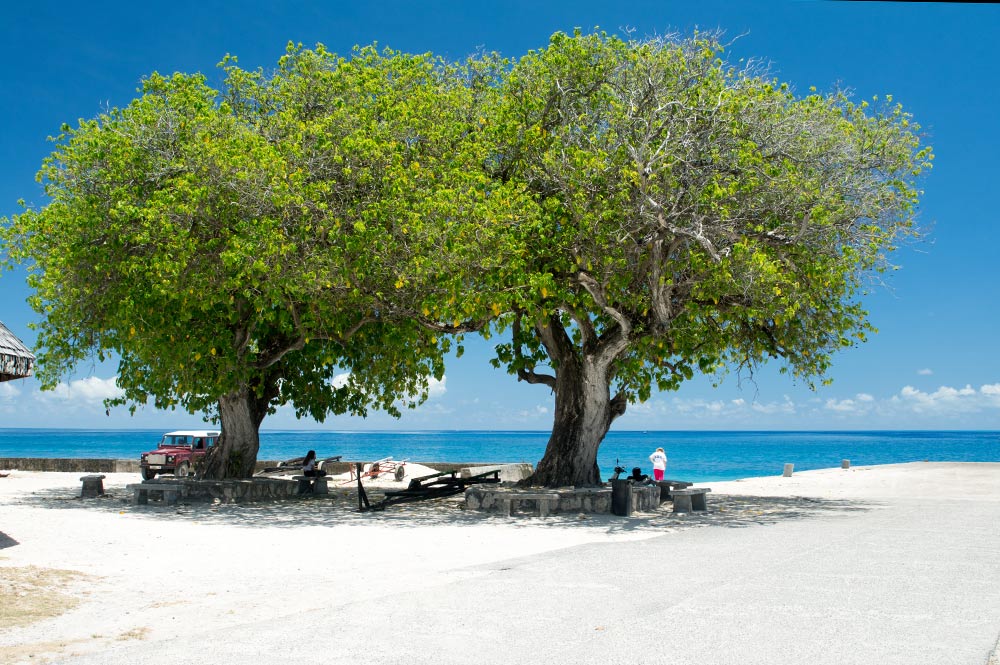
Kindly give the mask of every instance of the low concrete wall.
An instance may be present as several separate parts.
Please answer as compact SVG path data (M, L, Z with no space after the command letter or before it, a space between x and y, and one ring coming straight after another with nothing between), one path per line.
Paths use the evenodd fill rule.
M520 488L479 485L468 488L465 493L466 509L504 514L509 510L511 514L590 513L611 513L611 487L545 489L541 488ZM632 488L632 512L655 512L660 506L660 488L656 486L637 485Z
M469 462L426 462L410 460L405 460L406 463L425 466L439 472L456 472L461 473L463 469L474 468L476 473L483 473L480 469L519 466L508 464ZM334 462L326 464L322 467L331 475L337 475L350 472L356 463L369 464L378 460L356 461L348 461ZM258 471L266 467L276 467L278 462L257 462Z
M516 464L480 465L461 468L458 474L460 478L468 478L472 476L494 471L499 471L499 478L501 482L510 483L515 483L528 477L533 473L533 465L526 463L518 463Z
M181 485L180 496L187 500L217 502L229 504L295 498L300 498L298 494L298 482L290 479L270 478L256 478L244 480L232 480L218 481L187 479L175 479L171 477L144 482L140 485L155 488L158 484L167 485Z
M0 458L0 469L52 472L80 472L103 473L139 473L139 460L131 460L84 458Z
M139 473L140 469L138 459L131 460L87 458L0 458L0 469L32 471L57 472L120 473ZM466 468L475 468L477 473L481 473L480 468L487 467L491 468L527 466L530 470L531 465L491 464L462 462L458 463L440 462L413 462L444 472L459 472ZM354 462L337 462L324 466L328 473L334 475L345 473L353 466ZM278 466L278 461L258 460L254 469L258 472L266 468ZM510 471L512 480L515 471ZM505 480L503 470L500 477ZM363 463L368 464L375 459Z

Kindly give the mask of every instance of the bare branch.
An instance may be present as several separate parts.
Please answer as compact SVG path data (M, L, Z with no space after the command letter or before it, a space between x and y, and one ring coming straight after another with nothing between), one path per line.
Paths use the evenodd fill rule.
M579 271L576 276L577 282L584 287L604 313L616 321L621 329L623 335L626 337L630 334L632 327L631 322L617 309L609 305L605 296L602 288L595 279L583 271Z
M295 306L291 304L289 308L295 330L300 331L300 335L295 339L255 362L253 366L258 369L266 369L280 362L288 353L303 349L308 341L334 341L343 346L347 346L349 339L363 327L378 320L375 316L363 316L345 331L339 334L315 334L307 335L301 332L302 326L299 313Z
M485 328L489 322L488 320L472 321L461 322L456 325L443 324L419 315L414 315L414 317L421 326L427 329L445 334L458 334L479 332Z
M541 384L546 385L555 391L556 385L556 377L551 375L535 373L533 369L529 369L525 367L525 361L521 344L521 326L522 314L518 313L515 317L512 328L513 338L513 350L514 356L517 362L517 373L518 379L531 384Z

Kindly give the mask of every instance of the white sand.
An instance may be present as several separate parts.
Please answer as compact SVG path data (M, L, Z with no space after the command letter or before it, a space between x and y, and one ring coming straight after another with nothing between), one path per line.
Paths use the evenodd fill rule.
M332 478L330 498L262 504L223 505L133 506L127 502L124 485L140 481L137 474L106 474L107 498L79 500L81 474L12 471L0 481L0 583L7 568L36 567L78 571L88 578L68 585L66 592L81 599L79 606L57 617L22 627L0 629L0 663L60 661L82 655L109 653L128 644L160 642L168 653L174 636L209 627L223 640L228 631L309 615L325 608L361 605L379 599L391 607L394 596L424 589L428 592L483 575L482 565L593 543L636 541L709 525L749 526L807 513L814 498L829 502L825 510L837 510L837 500L908 503L926 497L929 488L956 482L970 497L1000 501L1000 464L917 464L797 472L792 478L774 477L705 484L712 487L709 513L673 515L667 503L659 513L624 519L611 516L560 515L547 518L502 518L464 512L458 499L393 506L383 513L358 513L352 496ZM271 644L258 646L266 662L281 662ZM381 478L378 486L406 485ZM761 497L786 497L788 500L754 500Z
M464 577L463 568L592 542L648 538L657 534L608 531L606 516L584 519L594 526L569 529L551 528L554 522L533 518L512 520L465 513L458 498L395 506L383 513L359 513L348 475L330 477L331 498L263 504L211 505L193 502L176 506L131 506L124 485L141 482L137 474L105 474L104 486L109 498L80 500L81 473L12 472L0 481L0 532L19 544L0 549L0 580L5 567L32 566L79 571L91 577L70 590L86 602L60 617L21 628L0 631L0 647L19 645L17 650L0 649L0 664L34 653L33 663L41 658L113 648L124 639L166 640L196 624L219 628L293 614L347 601L357 601L421 587L429 588ZM407 478L398 483L384 476L364 481L368 489L406 486ZM408 464L407 477L434 471Z
M798 472L787 478L780 475L706 484L716 492L757 496L810 497L829 499L884 499L903 500L926 499L934 486L949 486L959 483L962 488L960 494L971 497L1000 499L996 484L1000 467L999 463L948 463L918 462L917 463L852 467L848 469L835 468Z

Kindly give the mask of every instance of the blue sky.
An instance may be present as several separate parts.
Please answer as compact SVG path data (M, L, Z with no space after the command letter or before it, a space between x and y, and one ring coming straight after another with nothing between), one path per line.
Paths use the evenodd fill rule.
M1000 5L882 2L668 0L620 3L581 0L553 2L241 2L202 2L90 3L13 3L0 18L0 128L0 216L17 213L17 199L45 204L35 174L62 122L75 122L132 99L141 78L151 72L201 71L218 81L216 63L227 53L236 54L243 68L272 67L289 40L347 53L354 44L377 43L410 52L430 51L457 59L481 48L515 56L545 45L552 32L595 28L638 36L719 28L732 40L729 57L769 60L773 74L802 92L846 86L860 99L890 93L920 122L936 152L935 169L926 177L919 221L930 232L927 241L903 248L893 259L903 267L865 301L879 332L866 344L835 357L831 385L813 392L766 367L751 380L730 375L718 388L698 377L674 393L657 394L616 421L614 429L1000 429L1000 364L997 346L1000 311L996 199L1000 145L1000 75L994 52L1000 32ZM470 338L465 356L448 364L445 380L432 386L431 400L398 421L377 413L365 419L332 416L323 426L282 411L265 421L264 428L395 429L550 429L553 399L546 388L524 384L489 366L490 344ZM54 392L40 393L34 379L0 384L0 427L168 428L197 425L197 417L142 408L134 418L121 408L106 416L100 401L114 390L114 365L83 366ZM30 346L35 341L22 270L0 276L0 319Z

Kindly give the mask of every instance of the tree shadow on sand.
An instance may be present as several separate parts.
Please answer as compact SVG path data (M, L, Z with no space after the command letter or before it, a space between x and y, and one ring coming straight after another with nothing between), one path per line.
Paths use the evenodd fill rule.
M711 527L745 528L816 517L871 510L881 504L869 501L821 499L804 497L773 497L712 494L708 501L708 510L674 514L668 501L655 512L635 513L629 517L589 513L560 513L542 517L520 514L511 517L466 510L461 495L451 498L393 505L382 511L359 512L356 490L334 489L329 496L250 503L226 504L182 500L175 505L165 505L155 502L144 505L132 505L130 496L122 486L106 488L105 497L82 499L69 488L52 488L13 498L11 503L45 509L98 511L113 514L123 513L152 522L184 521L250 528L286 528L351 525L374 525L392 528L417 528L432 525L473 525L495 523L518 527L539 527L582 528L610 533L665 533L682 529ZM368 498L373 504L383 497L379 490L371 490Z
M6 534L0 530L0 550L18 545L20 543Z

